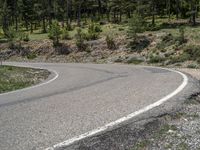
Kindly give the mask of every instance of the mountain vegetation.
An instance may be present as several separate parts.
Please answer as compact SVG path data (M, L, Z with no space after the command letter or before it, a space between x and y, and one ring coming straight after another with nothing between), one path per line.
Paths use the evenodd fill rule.
M176 19L185 18L189 18L189 22L193 25L196 25L196 18L198 14L199 10L199 0L162 0L164 1L156 0L0 0L0 26L6 36L10 26L14 27L16 31L23 30L32 32L39 27L41 27L43 32L47 32L47 29L53 24L53 20L59 21L62 27L70 30L73 22L77 22L77 26L83 27L85 21L89 20L97 22L103 24L105 20L109 22L120 23L127 19L135 16L132 14L139 14L143 18L151 18L151 22L148 26L154 26L156 22L156 16L161 16L159 17L168 16L169 21L175 14Z
M0 58L6 59L14 55L19 55L32 60L40 56L46 56L41 60L46 60L55 59L59 62L100 62L110 61L114 62L139 63L143 62L165 64L173 64L180 65L180 63L187 61L196 61L188 66L196 66L196 62L199 64L200 37L199 36L199 22L200 0L109 0L0 0ZM11 51L1 52L1 51L8 48ZM51 55L57 55L54 57Z

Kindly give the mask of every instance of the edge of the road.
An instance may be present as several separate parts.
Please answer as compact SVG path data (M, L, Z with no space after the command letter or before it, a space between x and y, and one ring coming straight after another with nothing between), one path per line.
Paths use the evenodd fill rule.
M178 105L182 103L185 99L199 91L199 83L193 78L189 75L173 69L159 67L151 66L141 66L141 67L161 69L170 71L178 74L182 77L183 81L179 87L174 91L156 102L128 115L110 123L106 125L93 130L65 141L57 144L44 150L86 150L95 149L99 147L101 150L112 149L114 148L116 150L120 148L119 144L124 145L126 145L122 139L125 139L130 142L127 138L131 131L131 140L138 138L140 133L142 137L143 133L139 131L135 125L139 124L139 128L147 128L147 130L158 127L153 123L154 119L151 119L176 110L180 107ZM19 92L42 86L50 83L57 79L59 75L56 71L40 67L36 67L29 64L27 65L18 64L14 65L13 63L10 64L9 62L4 64L9 65L36 68L41 69L45 69L51 72L51 74L48 79L41 83L33 86L15 91L13 91L6 93L0 94L0 96L3 95ZM149 127L148 124L153 124L155 125ZM118 140L118 144L115 144L118 139L120 142ZM184 91L186 92L180 95Z
M28 90L39 87L46 85L54 81L59 77L59 73L54 70L45 68L32 66L30 65L18 65L7 63L4 64L6 65L10 65L18 67L30 68L39 69L48 70L50 73L49 77L47 79L40 83L35 85L31 86L21 89L20 89L13 91L8 92L0 94L0 96L6 95L14 93L17 93Z
M98 138L102 138L101 134L105 134L107 132L111 132L116 128L121 128L125 123L130 121L131 120L152 110L155 108L164 104L170 100L175 97L181 92L183 91L190 81L195 79L192 79L185 74L179 71L173 69L165 68L150 66L142 66L145 67L152 68L161 69L176 73L180 75L182 77L183 81L176 90L169 94L164 97L156 102L149 105L139 110L128 115L110 123L98 128L88 132L75 137L67 140L63 142L57 144L44 150L60 150L67 149L65 150L71 149L69 150L76 149L82 149L86 150L83 148L79 148L83 145L91 145L91 143L96 143L93 141L100 141L102 140L97 140ZM190 93L190 94L194 93L194 91ZM185 94L184 97L186 96ZM85 148L88 149L90 148Z

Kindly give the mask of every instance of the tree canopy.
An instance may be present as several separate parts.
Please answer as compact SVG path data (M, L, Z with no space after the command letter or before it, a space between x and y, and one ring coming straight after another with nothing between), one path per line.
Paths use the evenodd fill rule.
M52 24L52 20L57 20L63 26L69 26L73 22L77 22L77 26L81 26L81 22L89 18L94 21L111 21L117 23L124 21L124 18L131 18L136 11L139 14L143 17L151 18L152 22L151 22L153 26L156 21L156 16L167 16L170 20L172 15L177 17L176 19L184 18L188 18L193 25L197 24L196 23L196 18L198 14L199 8L199 4L200 0L142 0L0 0L0 26L5 32L10 26L14 26L17 31L21 26L32 32L37 26L41 26L43 28L43 32L47 32L46 28Z

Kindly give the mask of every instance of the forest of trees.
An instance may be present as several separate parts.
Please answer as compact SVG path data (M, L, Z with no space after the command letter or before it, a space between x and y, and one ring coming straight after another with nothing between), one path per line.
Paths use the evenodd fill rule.
M47 28L52 24L52 20L56 20L60 22L62 27L70 27L71 23L76 22L77 26L81 26L83 21L89 18L90 19L96 21L105 21L117 23L123 22L126 18L131 18L133 13L137 12L142 16L151 19L151 23L153 26L156 22L156 16L162 17L164 16L169 18L169 21L172 16L176 16L176 19L185 18L189 19L193 26L196 24L196 18L198 14L199 8L199 4L200 0L0 0L0 26L5 32L11 26L18 30L22 27L31 32L38 27L41 27L43 32L47 32Z

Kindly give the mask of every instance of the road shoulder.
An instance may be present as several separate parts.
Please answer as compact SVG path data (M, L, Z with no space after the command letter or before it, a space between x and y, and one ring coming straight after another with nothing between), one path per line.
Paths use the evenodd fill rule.
M54 148L54 150L59 150L63 149L68 150L82 150L111 149L115 150L128 149L133 149L135 145L140 145L140 141L145 141L145 139L149 139L149 137L155 134L165 125L167 121L166 116L172 116L178 112L182 110L186 100L191 99L192 96L198 93L199 89L199 85L198 80L189 75L189 83L190 83L184 90L174 97L172 98L168 101L160 106L155 108L132 119L122 123L107 130L97 134L91 137L85 138L68 146L63 146Z

